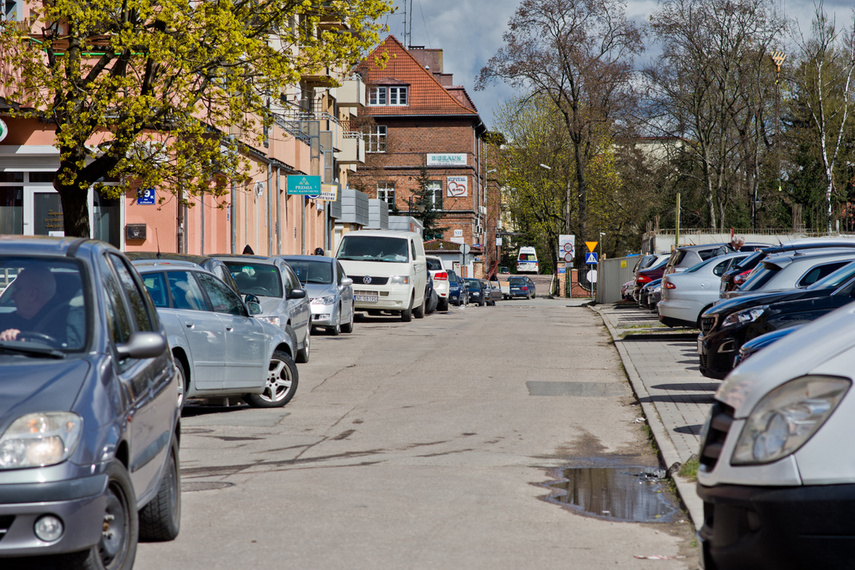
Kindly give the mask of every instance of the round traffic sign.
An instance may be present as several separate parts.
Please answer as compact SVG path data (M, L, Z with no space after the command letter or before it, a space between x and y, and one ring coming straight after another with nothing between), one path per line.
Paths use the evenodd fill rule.
M572 262L573 260L574 254L573 256L572 248L571 250L565 253L564 256L564 261L567 262Z
M563 247L566 252L568 252L572 253L573 251L573 243L569 241L567 243L566 241Z

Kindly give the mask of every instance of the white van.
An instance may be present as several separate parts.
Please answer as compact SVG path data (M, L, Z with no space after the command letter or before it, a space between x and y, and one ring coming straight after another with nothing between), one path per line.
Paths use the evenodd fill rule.
M354 298L354 309L372 312L386 311L401 315L401 321L409 322L413 317L422 318L425 313L425 296L427 280L427 264L421 235L413 232L374 230L358 230L343 235L336 254L348 277L353 280Z
M855 557L855 446L851 445L855 426L855 391L851 390L855 374L855 303L849 303L768 346L734 369L719 388L708 420L702 431L697 493L704 502L704 520L699 536L704 568L852 568Z
M519 249L517 261L517 273L539 273L539 266L535 247L529 246L524 246Z

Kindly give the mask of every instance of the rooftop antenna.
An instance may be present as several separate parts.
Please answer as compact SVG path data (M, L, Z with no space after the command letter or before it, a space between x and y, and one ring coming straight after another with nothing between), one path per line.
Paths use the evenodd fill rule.
M409 11L410 15L409 26L407 34L407 45L408 50L411 46L412 42L412 23L413 17L412 0L409 0Z

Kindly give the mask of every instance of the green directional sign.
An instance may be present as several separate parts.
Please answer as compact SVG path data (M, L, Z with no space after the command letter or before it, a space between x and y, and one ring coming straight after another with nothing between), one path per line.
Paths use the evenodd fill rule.
M321 193L321 176L299 175L291 175L287 177L287 194L292 195L316 195Z

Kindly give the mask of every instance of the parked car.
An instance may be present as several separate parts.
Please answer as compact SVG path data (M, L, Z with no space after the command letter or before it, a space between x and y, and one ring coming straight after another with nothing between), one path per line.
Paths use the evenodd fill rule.
M296 350L294 360L298 363L308 363L310 355L310 333L311 311L308 296L299 279L287 262L280 258L251 255L231 255L219 254L214 257L224 262L229 269L241 295L253 294L260 300L262 312L254 316L281 328L292 337L292 343Z
M669 257L666 255L660 255L654 263L644 269L640 269L636 274L635 279L635 283L633 291L633 298L637 303L641 304L641 291L643 287L652 281L660 279L664 273Z
M701 331L698 340L698 348L701 373L713 378L724 378L732 368L734 358L742 345L749 340L767 332L806 323L855 300L855 261L806 289L802 289L745 296L723 301L702 314Z
M23 567L131 568L139 540L172 540L179 534L181 493L179 461L180 381L158 315L138 275L126 257L110 245L91 239L1 236L0 241L0 353L0 383L4 388L0 416L0 557L24 557ZM47 562L34 556L53 557Z
M184 398L219 398L231 396L240 397L253 407L268 407L285 406L293 397L298 384L298 372L293 360L296 349L292 338L282 329L267 321L252 317L261 311L258 298L249 293L246 303L219 278L195 264L178 260L134 261L166 331L170 347L183 381Z
M503 296L499 282L496 280L491 280L487 281L484 281L483 287L485 292L486 299L489 306L495 306L497 300L502 300Z
M719 243L684 246L679 247L672 251L663 274L679 273L712 257L723 255L737 251L745 252L749 252L764 248L770 247L772 244L752 242L753 243L745 243L737 250L733 249L730 243Z
M453 270L447 270L449 286L449 303L458 306L465 306L469 301L468 287L464 279L459 277Z
M758 336L744 343L740 348L734 359L733 368L735 368L747 359L766 347L801 328L801 325L787 328L775 330Z
M736 368L718 389L701 437L697 492L703 502L704 522L698 533L702 562L706 568L844 568L852 566L855 523L851 494L855 486L855 450L848 444L855 429L855 393L852 389L855 367L855 305L849 304L775 342Z
M639 295L639 304L644 308L651 310L655 310L661 295L661 286L662 278L651 281L643 286Z
M722 275L720 288L721 296L725 298L727 293L740 287L747 279L755 267L767 257L775 254L801 252L807 253L833 247L842 248L855 248L855 240L846 239L807 238L780 245L756 250Z
M425 288L427 272L427 264L422 237L416 232L372 230L358 230L343 234L336 256L354 283L355 306L356 310L385 311L400 315L402 321L409 322L414 317L423 318L425 314Z
M439 303L439 298L434 286L434 281L429 271L428 270L426 285L426 300L425 313L430 314L436 311Z
M449 291L448 274L440 257L426 255L425 257L429 272L434 282L434 289L438 297L437 310L444 311L448 310L449 302Z
M749 255L748 252L738 252L711 258L683 272L667 275L662 278L661 299L657 306L660 321L669 327L678 326L700 327L700 315L718 301L721 275L732 266Z
M297 277L310 298L311 328L324 328L329 334L337 335L341 332L352 333L354 325L354 304L353 281L347 276L343 267L337 260L331 257L312 255L282 255L277 257L286 261Z
M841 250L832 248L806 252L784 253L768 256L758 264L744 283L738 288L723 294L722 298L732 298L744 295L806 287L811 285L855 259L855 249L845 249Z
M536 295L536 287L534 282L527 276L513 276L508 279L509 285L509 294L511 298L518 298L533 299Z
M223 281L236 292L240 293L228 267L223 261L212 256L187 254L143 251L125 252L125 254L133 263L139 260L173 260L184 261L196 264L207 270L215 275Z
M467 278L464 280L468 283L469 297L469 302L476 303L480 306L486 306L486 300L485 291L481 280L473 278Z

